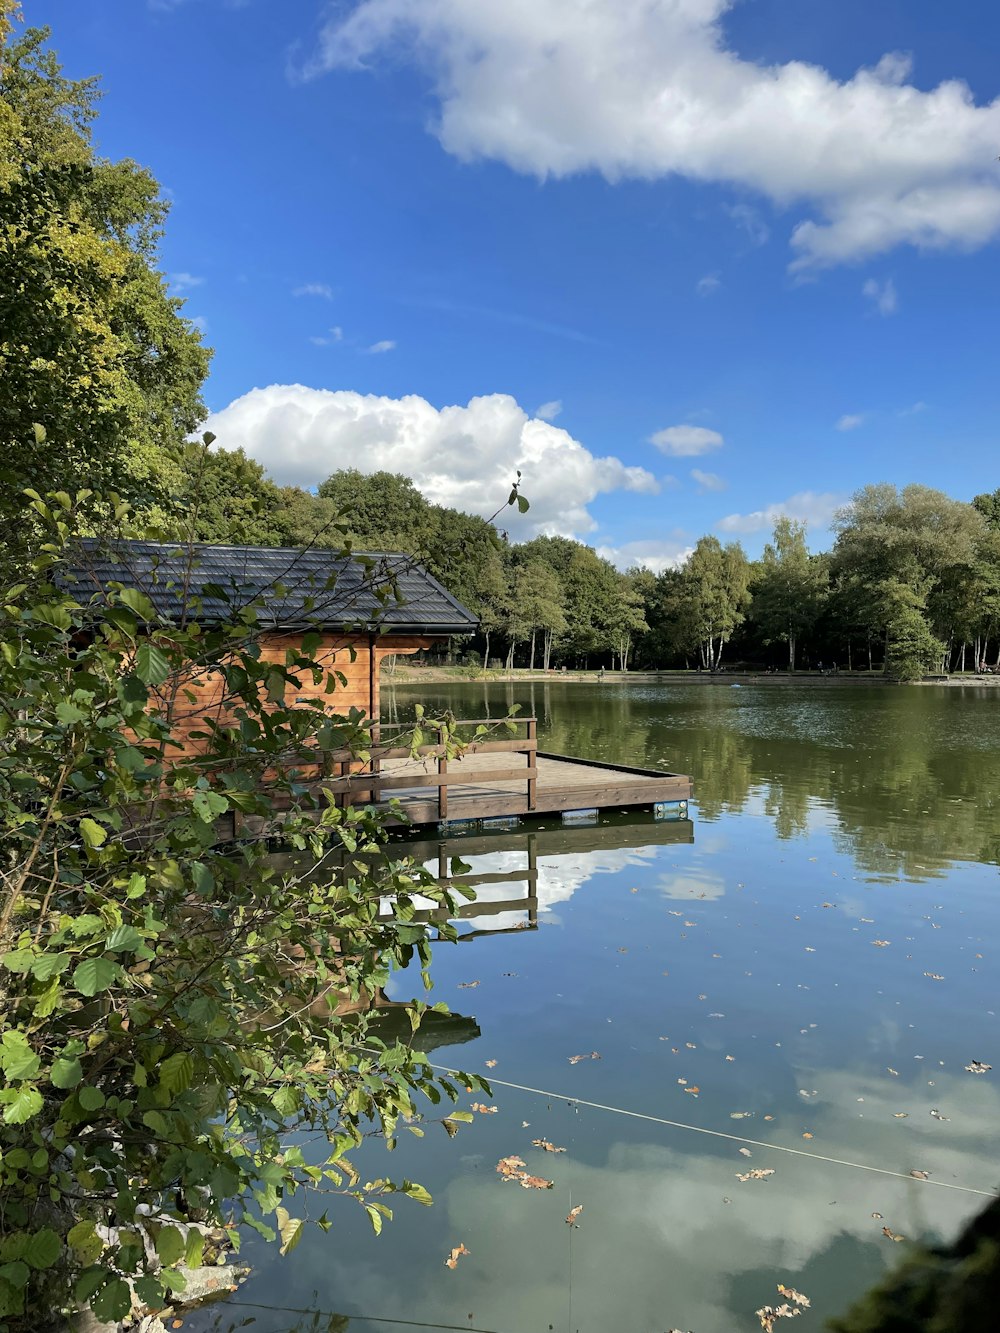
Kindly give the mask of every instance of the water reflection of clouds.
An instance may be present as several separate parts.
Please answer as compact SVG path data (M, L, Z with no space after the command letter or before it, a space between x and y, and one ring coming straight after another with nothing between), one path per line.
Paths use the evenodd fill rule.
M557 1159L520 1144L514 1131L506 1151L520 1151L531 1171L556 1179L554 1191L531 1194L496 1180L490 1160L453 1180L437 1197L453 1244L461 1240L471 1252L455 1274L440 1278L435 1252L415 1279L392 1293L374 1269L344 1261L337 1272L336 1289L349 1290L358 1307L400 1317L437 1318L458 1324L473 1311L476 1325L507 1331L552 1326L596 1333L614 1329L637 1333L664 1326L708 1330L751 1326L755 1306L774 1298L776 1282L790 1282L809 1294L821 1319L837 1311L887 1263L904 1253L882 1237L882 1225L910 1237L935 1234L950 1238L987 1200L970 1194L753 1146L751 1162L737 1154L738 1144L718 1140L717 1146L682 1131L643 1125L635 1138L618 1139L614 1118L585 1108L541 1108L538 1102L497 1089L513 1125L523 1116L531 1122L530 1131L570 1148ZM943 1098L961 1100L963 1125L937 1124L914 1141L912 1130L889 1118L874 1140L866 1126L864 1160L906 1172L910 1165L981 1188L990 1187L976 1152L991 1140L1000 1111L996 1089L950 1077L940 1081ZM815 1152L856 1161L862 1154L851 1106L868 1117L891 1117L892 1098L875 1085L859 1085L851 1070L823 1076L824 1101L810 1110ZM760 1165L776 1171L769 1180L738 1182L735 1174ZM570 1232L563 1219L575 1204L583 1204L579 1228ZM768 1127L752 1119L746 1132L765 1137ZM794 1144L795 1131L780 1126L771 1133Z
M681 873L661 875L654 883L654 888L660 893L671 900L714 900L725 896L725 880L721 875L715 874L702 867L694 867Z

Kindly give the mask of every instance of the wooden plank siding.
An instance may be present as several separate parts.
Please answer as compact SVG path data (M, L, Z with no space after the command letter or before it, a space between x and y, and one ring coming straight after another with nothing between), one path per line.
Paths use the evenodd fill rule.
M379 678L382 660L387 656L413 653L430 646L431 638L408 636L374 635L345 636L340 634L324 633L313 656L324 671L322 678L315 682L310 672L303 671L300 676L301 684L292 697L293 702L321 699L330 712L347 714L353 707L377 721L379 715ZM178 758L196 757L205 746L192 732L203 730L208 719L224 725L227 720L224 684L220 672L193 674L175 703L173 735L178 744L173 753ZM291 632L266 632L259 638L262 661L284 665L289 651L299 651L303 634ZM328 673L343 673L347 685L337 682L333 692L327 690ZM189 691L195 698L184 697Z

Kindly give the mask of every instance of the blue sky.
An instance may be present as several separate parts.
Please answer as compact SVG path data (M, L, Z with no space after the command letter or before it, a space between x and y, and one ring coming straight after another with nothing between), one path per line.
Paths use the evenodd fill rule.
M244 446L281 480L313 485L339 466L408 471L431 498L488 514L518 466L533 510L508 524L515 540L542 530L576 534L625 564L638 557L660 568L709 530L758 551L778 511L808 519L814 546L829 544L829 514L866 481L923 482L964 498L998 485L996 304L1000 263L1000 8L982 0L621 0L349 0L276 6L260 0L26 0L28 22L47 23L69 74L102 76L99 149L148 165L173 200L162 262L216 351L206 396L221 444Z

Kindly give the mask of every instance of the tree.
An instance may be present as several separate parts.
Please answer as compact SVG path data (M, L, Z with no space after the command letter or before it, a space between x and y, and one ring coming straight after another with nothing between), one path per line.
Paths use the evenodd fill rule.
M613 606L608 626L610 643L614 660L616 656L621 671L627 671L630 652L636 635L648 631L649 627L645 619L643 597L633 572L618 575L618 595Z
M360 1182L350 1152L374 1131L392 1144L403 1128L419 1133L424 1098L456 1100L460 1086L489 1089L475 1074L440 1079L419 1052L423 1002L409 1006L414 1035L398 1041L379 1026L369 1004L394 968L430 958L427 930L414 921L416 892L455 915L451 895L413 863L387 855L384 831L373 811L326 802L315 781L318 765L348 753L363 765L371 742L361 714L336 712L336 699L298 699L303 676L337 685L313 658L309 633L283 664L261 658L254 619L263 596L222 626L163 620L134 581L68 584L61 553L109 508L79 496L32 499L47 540L29 579L0 597L0 1253L0 1311L11 1332L52 1327L69 1294L102 1320L121 1320L133 1301L159 1308L185 1286L182 1270L208 1259L204 1231L221 1225L236 1243L242 1224L291 1250L305 1226L298 1194L314 1189L362 1204L378 1232L393 1191L429 1204L427 1192L409 1180ZM174 728L193 671L218 681L218 697L198 720L202 754L175 757ZM326 1137L325 1160L296 1146L299 1131ZM240 841L220 841L219 819L241 819ZM274 858L269 841L277 832L293 855ZM472 1113L444 1112L449 1135Z
M159 503L177 478L172 456L205 414L199 392L210 358L197 329L182 315L182 300L170 296L157 266L157 245L168 209L152 176L132 161L111 162L96 156L90 135L98 93L95 80L72 81L64 77L55 54L45 48L47 29L30 29L15 39L16 4L0 0L0 269L0 445L7 559L25 557L24 544L11 548L15 514L25 543L32 535L19 501L21 488L74 490L83 480L151 505Z
M514 598L518 607L518 614L530 635L530 650L529 669L534 669L535 661L536 637L539 631L543 634L543 667L548 670L555 636L566 629L567 623L564 611L564 600L558 578L550 567L540 560L534 560L518 568L515 575Z
M751 617L761 627L765 643L779 641L788 644L788 669L795 671L797 645L800 638L812 628L821 612L828 586L828 574L824 563L810 557L806 544L806 526L782 515L776 522L772 542L766 545L754 581Z
M750 566L739 542L723 545L712 535L700 539L680 574L675 587L675 601L680 644L700 653L701 666L710 670L718 669L724 647L734 631L743 621L750 599Z

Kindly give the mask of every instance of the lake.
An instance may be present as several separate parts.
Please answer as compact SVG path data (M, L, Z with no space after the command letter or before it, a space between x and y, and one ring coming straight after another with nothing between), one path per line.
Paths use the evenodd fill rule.
M951 1239L997 1186L1000 877L1000 691L839 685L629 685L475 683L386 690L387 716L405 718L416 701L463 716L501 716L512 705L538 717L540 748L693 775L692 823L608 816L595 828L562 829L555 819L513 834L448 840L443 852L464 855L483 882L480 914L461 921L462 942L436 946L433 995L462 1016L436 1034L433 1061L490 1075L497 1109L450 1138L436 1125L389 1156L376 1143L356 1160L366 1172L421 1180L435 1197L430 1210L404 1199L378 1239L355 1204L334 1202L332 1231L311 1230L289 1258L249 1236L244 1252L255 1270L231 1303L186 1318L190 1330L365 1330L382 1333L408 1326L528 1333L652 1333L669 1329L722 1333L760 1328L754 1312L788 1284L811 1298L802 1333L840 1312L919 1239ZM554 1188L528 1191L496 1174L497 1161L515 1154ZM389 990L399 1000L416 993L419 979L403 973ZM461 1243L469 1250L451 1271L443 1261ZM441 849L433 840L421 849L433 866ZM995 1066L983 1075L965 1070L975 1060Z

